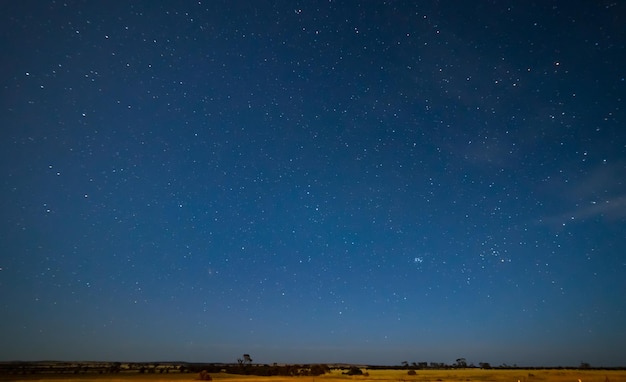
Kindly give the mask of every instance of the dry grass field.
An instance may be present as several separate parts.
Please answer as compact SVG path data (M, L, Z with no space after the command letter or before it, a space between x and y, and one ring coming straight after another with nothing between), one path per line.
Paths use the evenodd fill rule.
M344 376L340 370L333 370L331 373L316 377L266 377L237 375L222 373L210 374L215 382L235 382L371 382L519 382L626 382L626 370L578 370L572 369L536 370L526 370L522 369L512 370L453 369L449 370L418 370L416 375L409 376L406 370L362 370L369 375L361 376ZM166 375L160 374L114 374L57 375L9 376L0 377L1 381L26 381L59 382L63 381L78 382L145 382L188 381L198 380L198 374L172 373Z

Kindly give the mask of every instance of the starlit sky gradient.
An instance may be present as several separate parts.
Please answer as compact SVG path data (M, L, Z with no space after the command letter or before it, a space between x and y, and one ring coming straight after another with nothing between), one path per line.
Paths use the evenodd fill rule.
M5 1L0 5L1 57L0 170L0 360L73 360L234 362L246 352L258 363L353 363L399 365L402 361L451 363L463 356L467 362L532 366L580 365L626 367L626 2L617 1L50 1Z

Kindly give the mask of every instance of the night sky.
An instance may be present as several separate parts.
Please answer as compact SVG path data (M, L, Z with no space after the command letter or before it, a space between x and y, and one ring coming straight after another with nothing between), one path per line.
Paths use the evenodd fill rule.
M1 84L0 149L0 360L73 360L234 362L246 352L258 363L342 362L399 365L402 361L454 363L461 356L476 364L625 366L626 357L626 2L617 1L145 1L4 1L0 7Z

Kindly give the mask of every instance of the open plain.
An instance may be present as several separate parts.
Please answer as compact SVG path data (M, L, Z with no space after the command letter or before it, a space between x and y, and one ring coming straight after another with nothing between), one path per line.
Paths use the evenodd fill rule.
M211 373L213 381L234 382L347 382L351 381L360 382L496 382L626 382L626 370L590 370L568 369L455 369L439 370L416 370L416 375L408 375L407 370L370 370L363 368L364 376L350 376L342 374L343 370L334 370L324 375L312 377L288 377L276 376L268 377L240 375L224 373ZM199 380L199 375L194 373L145 374L131 373L121 373L117 374L89 374L73 375L69 374L59 375L52 374L38 375L8 375L0 376L0 381L31 381L59 382L63 381L82 382L131 382L135 381L140 382L189 381Z

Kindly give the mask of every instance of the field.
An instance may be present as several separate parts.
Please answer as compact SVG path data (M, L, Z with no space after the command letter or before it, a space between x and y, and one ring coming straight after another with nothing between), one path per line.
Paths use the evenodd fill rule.
M516 369L512 370L455 369L447 370L418 370L416 375L409 376L406 370L362 370L369 375L361 376L351 376L343 375L340 370L334 370L330 373L315 377L269 377L249 376L220 373L210 374L215 382L362 382L487 382L617 382L626 382L626 370L583 370L567 369L533 370ZM64 375L0 376L1 381L29 381L58 382L62 381L79 382L133 382L198 381L198 375L185 373L155 374L123 374L106 374Z

